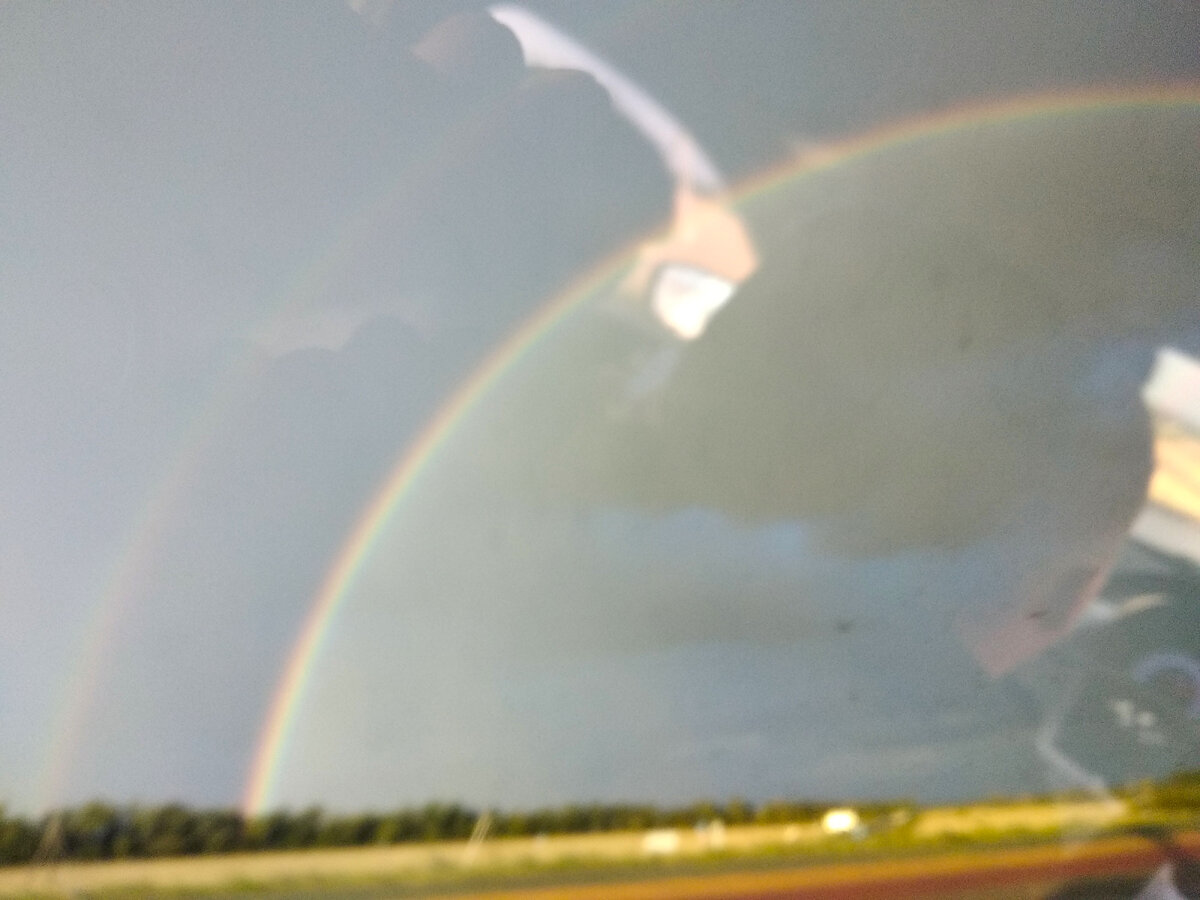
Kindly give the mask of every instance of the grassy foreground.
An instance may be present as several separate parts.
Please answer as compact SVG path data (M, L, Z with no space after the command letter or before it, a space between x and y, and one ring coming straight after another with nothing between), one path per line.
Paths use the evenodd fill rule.
M672 829L402 845L96 862L68 862L0 869L0 897L94 897L99 898L235 896L264 898L422 896L503 891L518 896L554 885L564 886L565 896L597 890L633 896L721 896L720 891L755 878L774 884L783 870L812 869L810 878L860 879L873 865L885 867L877 877L890 877L912 863L922 872L946 872L965 865L993 865L1012 853L1051 852L1041 866L1065 853L1077 857L1099 838L1153 825L1165 834L1195 824L1181 820L1147 823L1128 809L1092 803L1061 804L1032 803L926 810L910 821L888 823L856 837L826 835L818 822L697 829ZM1150 845L1142 837L1107 838L1135 842L1106 852L1144 852ZM635 883L656 883L664 890L677 881L678 893L636 893Z

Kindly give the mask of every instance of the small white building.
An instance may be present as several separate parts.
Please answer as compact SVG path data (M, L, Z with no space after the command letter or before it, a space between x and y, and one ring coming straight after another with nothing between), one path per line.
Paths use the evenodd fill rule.
M642 839L641 846L642 855L653 856L673 856L680 852L682 845L682 837L678 830L671 829L657 829L646 832Z
M852 808L845 807L841 808L832 808L825 813L821 821L821 827L824 833L828 835L855 834L860 828L862 823L859 814Z

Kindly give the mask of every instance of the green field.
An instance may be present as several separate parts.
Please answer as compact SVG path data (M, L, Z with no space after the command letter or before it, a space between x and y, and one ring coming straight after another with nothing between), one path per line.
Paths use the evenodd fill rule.
M1136 812L1125 804L1028 802L924 810L909 820L893 819L854 836L825 834L817 822L675 829L402 844L383 846L32 865L0 868L0 895L16 897L75 897L124 898L158 896L332 897L359 898L500 892L518 896L560 886L551 896L590 895L593 890L631 896L707 896L707 887L762 883L762 891L790 881L807 883L824 878L841 885L864 877L930 879L973 867L1006 872L1005 866L1024 866L1037 873L1054 870L1055 861L1089 859L1104 872L1103 860L1163 856L1148 828L1161 836L1182 831L1194 815Z

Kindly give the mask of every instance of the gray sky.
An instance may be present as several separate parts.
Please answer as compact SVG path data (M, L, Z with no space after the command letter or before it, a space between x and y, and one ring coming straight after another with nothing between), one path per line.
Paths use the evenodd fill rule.
M961 792L1019 789L1037 777L1008 747L1036 722L1004 686L980 676L946 624L946 607L1019 593L1040 540L1045 565L1090 553L1087 504L1071 505L1110 470L1137 467L1141 422L1131 398L1158 343L1196 341L1196 160L1196 116L993 133L1004 155L968 142L844 171L748 211L764 267L649 406L621 419L606 393L645 340L599 314L572 319L463 426L369 563L323 653L281 777L279 800L347 808L440 797L519 804L592 797ZM483 355L573 276L667 221L672 186L654 152L585 75L524 70L514 39L467 3L313 4L9 4L0 8L0 545L0 801L20 808L85 799L236 803L279 670L328 564L394 459ZM1200 79L1200 12L1194 4L977 4L649 4L534 4L625 71L685 122L733 183L819 143L949 106L1036 91ZM1008 474L971 509L942 483L946 461L874 450L905 434L961 459L979 448L949 433L974 435ZM997 293L1018 293L1033 280L1019 334L997 323L966 356L938 355L960 310L988 317ZM810 385L855 380L888 385L868 423ZM973 414L980 395L993 399L1030 443L1054 420L1031 478L1003 421ZM981 786L961 762L982 745L1016 760ZM945 318L921 306L934 257L947 259ZM811 463L796 495L772 489L799 446ZM1023 490L1064 513L1031 530ZM798 408L826 403L820 431L793 428ZM696 423L721 424L709 458L695 453ZM1025 269L996 267L997 246L1022 258ZM926 635L941 634L945 653L920 658ZM874 352L865 369L846 363L858 342ZM856 447L874 480L848 478ZM1063 151L1028 177L1048 145ZM1072 469L1080 447L1100 461Z

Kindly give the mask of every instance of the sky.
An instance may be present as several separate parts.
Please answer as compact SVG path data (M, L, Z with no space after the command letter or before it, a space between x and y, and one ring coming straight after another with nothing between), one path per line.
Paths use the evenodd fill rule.
M1067 596L1136 512L1149 449L1137 392L1161 343L1200 351L1196 303L1200 126L1193 112L1145 112L959 130L766 192L741 204L763 264L701 339L682 347L586 302L524 351L450 432L376 541L321 644L268 800L345 809L442 799L523 805L591 798L687 801L703 795L963 795L1043 784L1028 746L1038 709L1016 686L983 673L957 630L963 610ZM119 801L239 804L290 648L331 564L397 460L492 351L570 283L663 228L671 214L673 181L653 147L583 72L526 69L517 39L468 2L0 4L0 311L0 804L31 811L97 796ZM608 59L685 124L731 185L876 128L1017 96L1200 81L1200 10L1193 3L989 4L953 11L926 3L734 5L618 2L529 6ZM666 359L647 396L628 388L651 359Z

